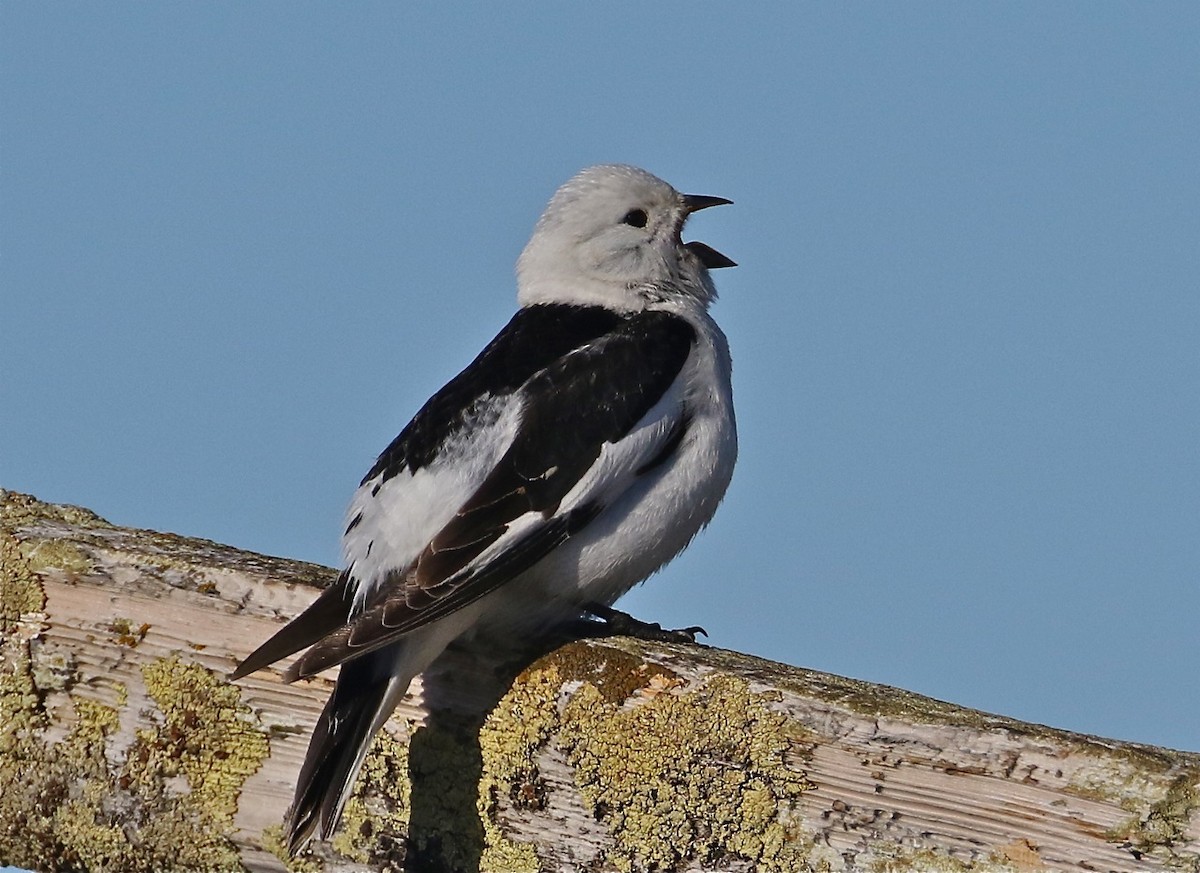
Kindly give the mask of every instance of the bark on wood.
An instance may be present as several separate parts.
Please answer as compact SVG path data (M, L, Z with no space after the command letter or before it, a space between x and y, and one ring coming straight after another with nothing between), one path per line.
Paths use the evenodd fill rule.
M289 863L297 870L607 871L612 870L1200 870L1200 755L1089 737L964 709L905 692L710 648L613 640L572 642L547 653L504 660L482 652L451 652L397 713L368 760L338 838ZM223 678L238 660L312 599L334 571L174 535L114 527L81 508L43 504L26 495L0 491L0 861L41 870L283 870L278 829L311 728L331 685L329 678L288 686L269 670L231 686Z

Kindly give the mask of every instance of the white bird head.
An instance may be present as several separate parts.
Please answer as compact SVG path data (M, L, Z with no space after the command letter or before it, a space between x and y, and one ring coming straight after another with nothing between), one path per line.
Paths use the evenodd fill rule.
M624 310L644 308L651 303L662 301L694 302L706 307L717 296L708 269L736 265L731 260L703 243L682 241L681 232L689 215L703 208L732 202L723 198L681 194L664 181L643 170L627 165L599 165L583 170L557 190L542 215L517 264L518 298L522 306L537 303L597 304Z

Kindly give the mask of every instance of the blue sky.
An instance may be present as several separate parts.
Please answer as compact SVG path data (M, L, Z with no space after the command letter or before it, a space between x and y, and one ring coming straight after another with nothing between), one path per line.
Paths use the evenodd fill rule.
M1194 4L478 4L473 5L219 3L0 4L0 485L91 507L114 522L194 534L269 553L336 564L344 508L360 476L426 397L468 362L513 311L513 263L551 191L583 165L617 161L642 165L686 191L727 196L737 204L697 216L690 231L742 264L717 275L722 298L714 310L733 346L742 456L728 497L712 526L681 559L622 603L646 619L707 626L714 644L1076 730L1200 751L1200 159L1200 8Z

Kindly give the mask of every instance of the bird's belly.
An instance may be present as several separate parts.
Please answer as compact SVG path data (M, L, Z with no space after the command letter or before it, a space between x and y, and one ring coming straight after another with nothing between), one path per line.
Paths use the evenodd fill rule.
M711 519L731 479L736 453L736 439L731 417L715 416L694 421L678 451L667 463L645 475L591 523L540 562L527 574L531 590L544 600L546 610L577 611L582 604L599 602L609 604L674 558Z

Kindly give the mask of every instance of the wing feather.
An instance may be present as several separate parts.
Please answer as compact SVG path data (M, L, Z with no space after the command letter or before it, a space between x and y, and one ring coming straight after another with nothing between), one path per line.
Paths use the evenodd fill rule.
M411 564L483 481L512 442L520 412L517 403L520 391L531 378L564 356L604 335L622 323L624 315L598 306L542 304L521 308L472 363L432 397L377 459L353 497L343 540L344 563L355 580L353 609L357 612L374 602L385 579ZM450 572L453 562L448 558L439 572Z
M344 625L349 618L351 599L350 589L351 581L348 573L342 572L334 583L324 590L309 607L277 632L246 658L229 677L231 682L239 679L318 642Z
M522 414L516 436L497 464L450 521L439 530L409 566L390 575L361 614L313 646L289 671L288 679L303 677L378 649L408 632L467 606L527 570L598 515L605 504L590 497L604 477L583 494L574 493L597 467L606 446L620 442L653 410L679 376L696 339L694 329L684 320L664 312L646 311L631 316L604 336L568 353L529 379L521 389ZM656 431L655 438L639 443L637 456L624 465L637 472L654 468L663 454L678 446L684 413L680 407ZM571 506L562 504L572 494Z

